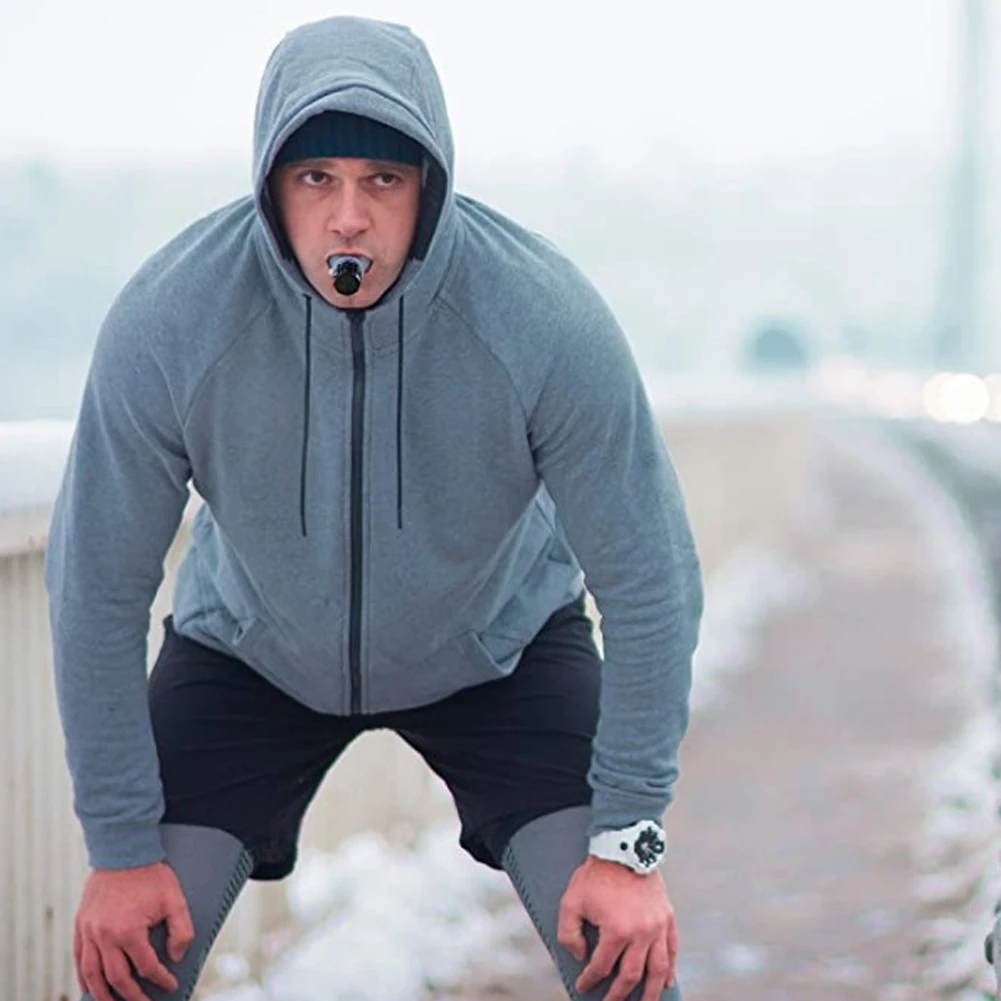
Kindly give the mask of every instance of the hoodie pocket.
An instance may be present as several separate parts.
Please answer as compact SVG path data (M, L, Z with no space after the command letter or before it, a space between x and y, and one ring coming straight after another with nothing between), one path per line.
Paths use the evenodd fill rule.
M257 641L265 628L263 621L257 618L252 618L244 622L237 622L233 631L232 640L233 649L239 654L245 655L255 649Z
M510 670L498 664L475 631L471 630L461 634L422 663L418 668L424 678L440 678L443 686L455 690L486 681L495 680L508 674Z
M466 661L470 666L483 681L491 680L509 675L515 668L516 662L502 663L497 660L483 640L474 630L460 636L460 648Z
M582 576L579 566L561 547L553 545L535 564L516 592L506 603L492 622L475 637L479 645L501 673L506 674L514 670L524 649L535 637L552 614L577 598L582 590Z

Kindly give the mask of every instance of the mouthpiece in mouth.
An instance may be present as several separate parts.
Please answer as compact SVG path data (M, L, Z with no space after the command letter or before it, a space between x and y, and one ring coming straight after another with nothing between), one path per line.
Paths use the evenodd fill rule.
M371 266L372 262L366 258L351 255L345 256L334 255L327 259L327 263L333 282L335 290L342 295L349 296L353 295L359 290L364 276Z

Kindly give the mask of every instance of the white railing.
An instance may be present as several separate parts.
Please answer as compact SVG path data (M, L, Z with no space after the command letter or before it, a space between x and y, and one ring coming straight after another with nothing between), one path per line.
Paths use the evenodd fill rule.
M6 477L26 478L16 510L0 510L0 860L0 965L5 1001L63 1001L77 996L71 964L72 921L87 868L80 832L71 808L71 795L53 689L46 597L41 572L49 512L41 497L51 497L53 470L62 466L49 455L37 464L25 450L11 447L12 428L0 426L0 489ZM781 412L762 408L729 416L721 412L665 418L665 435L678 468L707 576L739 545L778 534L801 497L808 470L812 437L805 409L784 408ZM392 734L368 734L353 745L327 779L309 811L301 838L305 848L331 849L348 834L376 828L398 844L453 810L439 783L413 751ZM271 934L291 925L282 884L252 884L239 900L215 951L239 951L259 970L264 963L263 946ZM149 643L150 663L158 652L175 571L186 544L191 508L167 558L164 583L153 607ZM41 439L66 443L66 431L47 427ZM39 444L39 428L31 427L33 448Z
M58 726L48 652L44 596L40 574L41 558L37 545L40 540L29 532L24 538L33 544L20 552L0 549L0 674L0 779L2 783L0 845L5 860L0 864L0 966L7 991L16 999L57 999L71 982L71 958L65 952L85 862L82 843L71 811L70 789ZM23 528L40 525L37 517L17 519Z

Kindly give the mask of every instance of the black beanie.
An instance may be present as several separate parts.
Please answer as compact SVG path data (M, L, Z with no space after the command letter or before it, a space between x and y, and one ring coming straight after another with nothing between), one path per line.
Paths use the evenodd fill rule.
M307 159L345 157L391 162L419 166L423 163L424 151L421 145L395 129L372 119L344 112L327 111L311 117L285 141L274 161L274 167Z

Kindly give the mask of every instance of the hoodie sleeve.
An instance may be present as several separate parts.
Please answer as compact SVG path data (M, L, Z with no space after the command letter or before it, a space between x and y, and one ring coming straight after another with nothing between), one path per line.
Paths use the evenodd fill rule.
M552 497L601 614L605 661L602 677L599 720L589 775L593 795L590 833L627 826L639 820L660 818L671 799L678 772L677 753L688 724L692 657L696 645L703 600L700 568L678 483L627 342L611 312L592 289L590 295L577 297L579 308L573 330L566 332L530 418L530 439L537 467Z
M74 791L74 807L83 827L91 866L103 869L129 868L153 863L164 858L158 827L164 805L147 699L147 637L152 602L163 577L163 561L183 514L190 472L177 417L163 374L139 330L149 310L130 308L120 300L111 309L97 341L60 490L54 508L45 560L57 697Z

